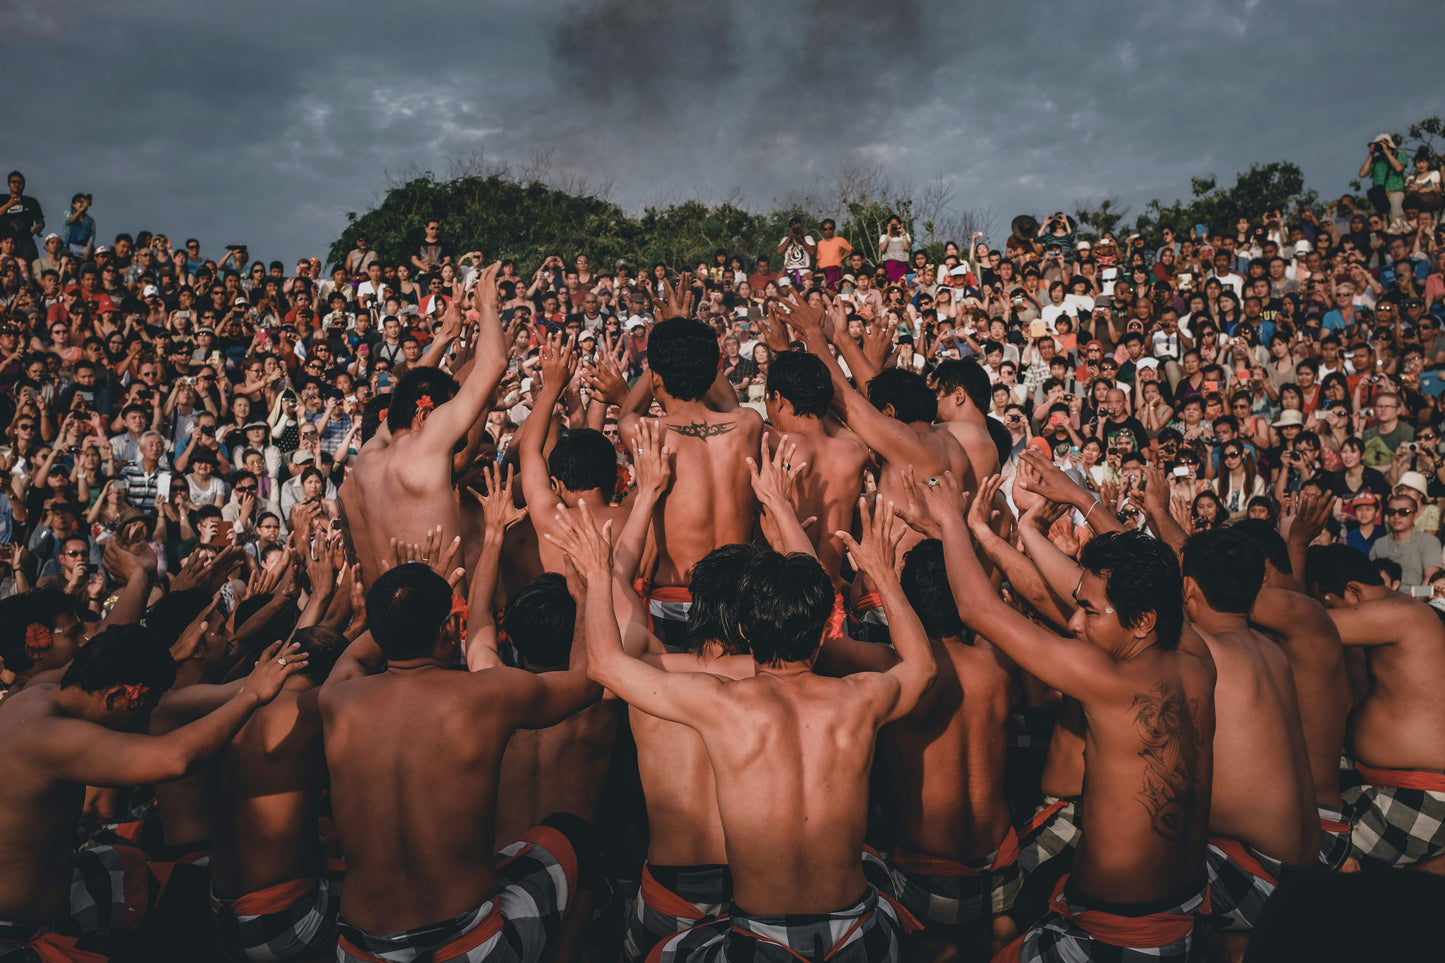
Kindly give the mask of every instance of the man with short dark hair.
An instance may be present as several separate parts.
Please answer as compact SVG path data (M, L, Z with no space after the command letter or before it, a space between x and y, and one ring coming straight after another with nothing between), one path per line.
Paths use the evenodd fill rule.
M385 668L369 675L345 660L321 689L319 701L334 817L347 862L337 959L341 963L372 963L377 959L484 959L504 943L537 960L579 916L578 885L591 888L595 861L588 824L573 814L557 814L496 853L494 829L502 757L513 729L550 727L597 698L601 690L587 678L586 647L574 645L568 670L535 674L506 666L461 673L450 669L462 638L465 607L455 605L448 582L421 563L395 566L374 580L365 598L373 643L370 661Z
M1389 497L1384 513L1387 535L1376 541L1369 553L1370 560L1387 559L1395 562L1401 566L1401 592L1407 592L1414 587L1427 584L1440 569L1442 560L1442 545L1436 536L1415 529L1415 522L1420 509L1415 498L1408 494L1398 492Z
M1061 558L1060 583L1077 571L1070 639L1059 636L1030 621L998 597L975 554L953 479L929 478L916 489L927 512L941 531L950 583L962 621L991 640L1028 673L1083 704L1085 771L1080 811L1093 815L1074 855L1073 873L1056 884L1049 915L1000 953L998 960L1064 960L1118 956L1121 947L1170 959L1192 958L1198 950L1210 908L1205 862L1213 749L1215 669L1207 646L1184 626L1181 574L1173 551L1144 533L1100 534L1087 543L1077 566Z

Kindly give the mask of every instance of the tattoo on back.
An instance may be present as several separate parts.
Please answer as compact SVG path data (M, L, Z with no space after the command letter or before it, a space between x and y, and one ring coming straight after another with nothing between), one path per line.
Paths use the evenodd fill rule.
M669 424L665 425L671 430L685 436L694 437L706 441L712 437L732 431L736 427L735 423L724 423L712 424L702 421L695 421L681 425Z
M1199 806L1197 786L1200 741L1193 719L1194 703L1186 703L1182 693L1161 682L1148 692L1135 695L1133 705L1137 710L1135 721L1143 746L1139 754L1146 762L1143 785L1138 796L1149 814L1153 831L1160 836L1173 841L1181 841Z

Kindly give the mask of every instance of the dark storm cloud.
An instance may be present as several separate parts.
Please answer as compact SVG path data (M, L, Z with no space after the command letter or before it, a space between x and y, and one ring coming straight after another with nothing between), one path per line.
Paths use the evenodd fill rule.
M1136 212L1153 196L1166 201L1187 193L1191 176L1230 176L1254 162L1291 158L1325 195L1344 190L1371 135L1440 111L1433 45L1445 20L1437 3L1251 2L977 4L843 0L677 2L585 0L569 3L261 3L221 6L26 1L7 5L6 61L12 75L28 79L0 122L8 167L23 169L55 228L73 191L91 190L102 235L144 228L200 237L208 254L241 239L267 259L323 252L350 212L369 209L393 177L421 169L444 174L463 157L524 166L545 155L552 176L583 178L629 208L693 196L714 200L735 192L753 207L834 178L841 167L883 165L898 183L951 178L960 207L992 208L1001 219L1115 193Z

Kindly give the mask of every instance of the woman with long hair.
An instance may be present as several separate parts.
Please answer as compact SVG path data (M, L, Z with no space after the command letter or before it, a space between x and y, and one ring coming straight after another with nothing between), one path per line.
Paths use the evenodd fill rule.
M1238 440L1231 440L1222 446L1220 454L1220 467L1213 482L1214 490L1223 506L1223 512L1231 522L1245 517L1250 499L1266 493L1267 488L1264 478L1259 474L1254 455Z

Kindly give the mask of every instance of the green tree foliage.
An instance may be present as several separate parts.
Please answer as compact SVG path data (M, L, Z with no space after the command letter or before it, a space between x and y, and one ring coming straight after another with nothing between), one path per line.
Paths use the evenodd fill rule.
M1257 164L1237 176L1235 185L1227 188L1219 187L1214 176L1191 179L1192 197L1188 201L1180 200L1166 207L1158 200L1150 201L1135 223L1134 232L1144 235L1147 243L1156 244L1162 241L1161 229L1165 226L1173 227L1180 235L1191 233L1195 224L1206 224L1210 232L1232 233L1238 218L1245 217L1257 222L1267 212L1277 208L1287 214L1293 206L1316 203L1317 195L1314 190L1306 190L1302 173L1297 165L1285 160L1262 165Z
M1095 205L1091 205L1080 202L1074 212L1074 217L1079 226L1080 237L1096 240L1105 233L1114 232L1117 226L1128 214L1128 207L1119 207L1118 198L1110 197L1102 200Z

